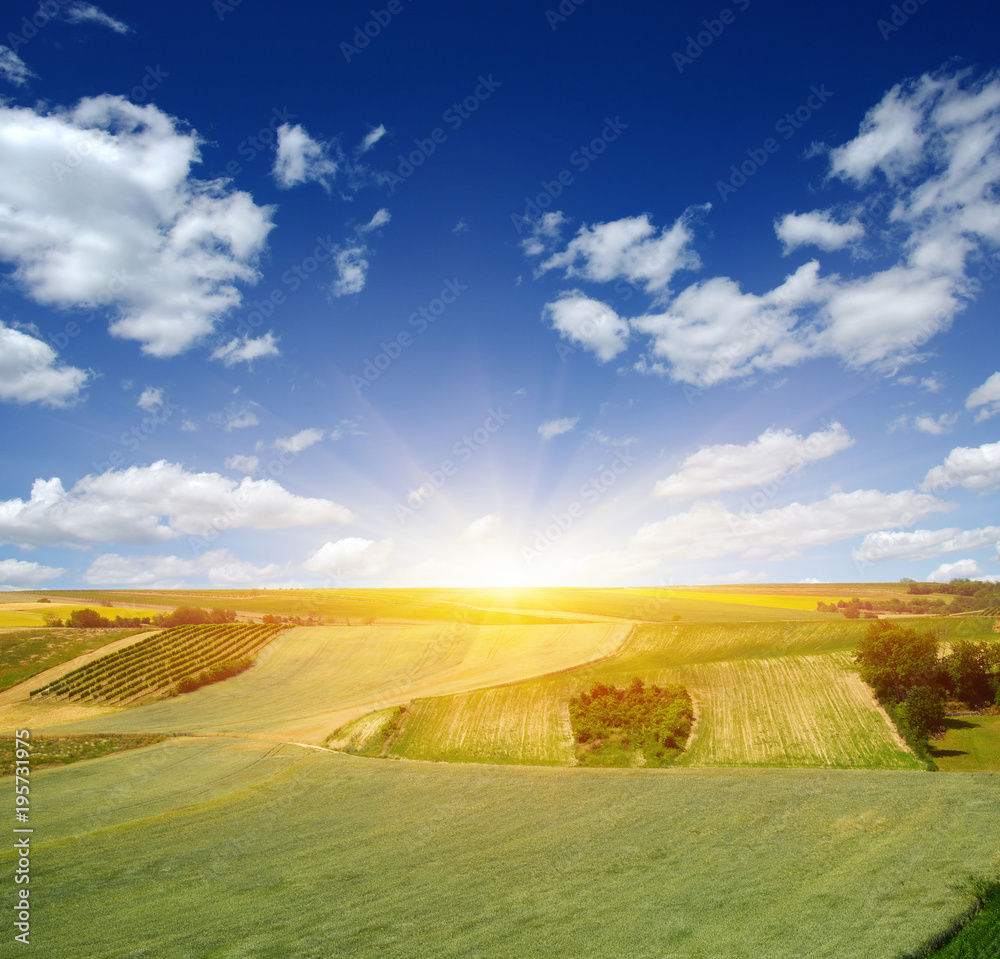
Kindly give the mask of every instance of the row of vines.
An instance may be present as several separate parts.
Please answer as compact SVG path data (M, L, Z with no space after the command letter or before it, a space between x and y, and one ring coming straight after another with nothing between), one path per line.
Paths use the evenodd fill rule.
M226 623L174 627L82 666L30 693L31 697L54 698L68 702L118 705L163 698L192 690L237 674L250 666L263 648L288 626L282 624Z

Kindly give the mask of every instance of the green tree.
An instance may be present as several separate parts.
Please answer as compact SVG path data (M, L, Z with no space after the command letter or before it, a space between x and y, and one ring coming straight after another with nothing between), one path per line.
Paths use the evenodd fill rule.
M873 688L880 699L893 699L897 702L903 702L912 687L933 685L941 678L936 639L932 635L919 633L914 628L903 628L888 620L873 620L866 629L859 643L855 658L860 667L860 678Z

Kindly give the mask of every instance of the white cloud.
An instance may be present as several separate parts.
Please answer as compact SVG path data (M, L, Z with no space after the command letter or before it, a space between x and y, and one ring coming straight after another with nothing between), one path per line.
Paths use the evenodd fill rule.
M826 458L852 445L854 441L840 423L833 423L828 430L815 432L804 438L787 430L769 429L747 445L725 444L704 447L685 459L677 472L657 483L654 490L656 496L672 500L690 499L767 484L781 484L807 464Z
M106 588L112 586L135 588L140 587L168 589L185 587L205 583L216 588L261 587L284 585L276 582L279 576L287 577L290 571L287 565L270 564L263 567L255 567L251 563L239 560L227 548L207 552L194 559L183 559L175 555L141 556L123 556L112 553L96 557L84 574L84 581L93 586Z
M618 448L627 448L633 445L639 441L638 437L630 436L619 438L612 437L599 430L594 430L587 434L589 438L602 445Z
M368 252L367 247L361 244L350 244L344 248L336 250L334 264L338 277L331 287L331 293L336 297L360 293L365 286L369 262L365 257Z
M77 402L90 376L90 372L58 363L55 351L41 340L6 325L0 320L0 400L22 404L36 402L53 407L65 407Z
M225 459L225 468L247 474L253 476L259 469L259 460L257 456L239 454L235 454Z
M538 267L539 274L554 269L564 269L566 277L579 276L598 282L607 282L620 277L644 286L647 292L659 293L664 290L677 271L697 269L701 262L690 245L693 237L690 227L690 218L687 214L677 219L671 228L658 231L650 222L648 213L588 227L584 224L564 251L552 255Z
M920 378L920 386L923 391L930 393L935 393L940 392L943 388L943 384L934 376Z
M556 436L564 434L572 430L579 421L579 417L565 417L544 422L538 428L538 433L543 439L548 440Z
M359 152L367 152L373 148L386 134L386 129L383 124L379 124L366 135L359 146Z
M31 71L20 57L11 49L5 45L0 45L0 75L12 84L19 86L24 85L29 77L36 77L37 75Z
M227 431L255 426L259 424L259 420L256 414L257 403L251 401L240 405L230 404L222 412L210 414L207 419L214 425L223 427Z
M306 570L325 573L336 576L357 575L373 575L383 571L387 567L394 545L392 539L384 539L377 542L357 537L350 537L333 542L328 542L304 562L301 566Z
M11 559L0 560L0 590L21 589L35 589L67 572L67 569L45 566L37 563Z
M326 433L322 430L311 428L307 428L290 437L278 438L272 446L277 449L293 453L298 453L321 441Z
M954 579L968 579L986 582L995 582L1000 581L1000 575L986 575L980 568L977 562L972 559L965 559L952 563L944 563L927 576L927 582L947 583Z
M629 334L628 324L623 320L606 304L588 297L578 290L563 292L556 301L546 304L543 314L563 338L593 352L600 362L607 362L625 350Z
M333 145L313 139L302 126L284 123L277 130L278 139L275 160L272 173L279 186L286 189L308 182L319 182L328 192L338 170L338 162L329 155Z
M886 207L895 245L894 263L877 271L847 276L819 273L819 263L806 264L777 289L761 294L745 292L737 280L719 276L693 284L672 297L665 290L676 269L697 267L689 221L683 216L667 234L657 235L646 215L583 228L565 249L545 259L539 270L563 267L567 273L603 283L622 277L645 287L662 310L629 320L632 330L650 336L649 352L634 367L702 387L831 356L854 368L869 368L889 374L923 357L926 344L949 327L981 285L969 273L978 253L1000 244L1000 74L973 77L971 71L942 71L893 88L865 118L856 139L827 152L830 176L843 179ZM827 210L781 218L776 227L789 247L807 241L832 249L848 241L861 245L860 221L836 222ZM536 253L545 246L533 235L527 243Z
M875 490L859 490L849 493L837 492L822 500L807 504L793 503L781 508L756 512L733 513L718 501L696 503L690 510L644 526L632 537L631 548L634 552L692 560L709 559L731 554L740 554L749 558L781 559L798 556L806 550L889 527L910 525L924 516L954 508L955 504L943 502L932 496L909 490L888 494Z
M451 229L453 234L459 235L469 231L469 226L464 218L460 218L456 225Z
M141 408L151 413L164 404L164 392L162 388L145 387L136 404Z
M968 410L979 409L975 420L979 422L985 420L1000 412L1000 372L995 372L984 383L974 389L966 399L965 405Z
M914 418L914 425L917 430L932 435L942 435L950 431L958 419L958 414L942 414L936 419L929 415L921 415Z
M487 514L469 524L460 539L478 543L488 539L502 527L502 518L495 514Z
M220 531L237 528L270 529L348 523L353 517L348 509L330 500L300 497L289 492L272 480L233 480L216 473L190 473L180 465L161 460L150 465L86 476L67 491L59 478L36 479L29 500L16 499L0 502L0 541L26 548L63 545L79 548L108 541L135 544L165 542L184 534L214 538Z
M792 213L775 222L775 231L784 248L786 254L803 245L814 245L824 250L829 251L840 249L860 239L865 233L864 227L855 217L842 224L833 220L830 211L814 211L802 214Z
M977 448L957 447L950 452L942 465L933 468L929 471L920 487L921 490L939 491L961 486L967 489L986 492L1000 484L1000 442L990 444L985 444Z
M380 208L373 216L368 223L358 228L358 232L363 233L367 233L386 225L391 220L391 215L388 209L384 208Z
M211 359L221 359L227 367L231 367L240 362L252 364L254 360L265 357L281 355L277 345L278 341L271 330L262 336L255 338L250 336L234 337L227 343L215 349L211 355Z
M81 2L75 2L68 7L65 12L65 20L72 24L87 22L94 23L108 28L119 34L125 34L130 32L130 27L101 10L93 4Z
M743 292L732 279L721 277L690 286L680 293L663 314L642 316L631 321L633 329L652 336L651 356L655 362L639 368L659 372L666 368L657 365L656 360L668 360L672 379L706 387L727 380L798 363L810 353L809 345L793 334L797 309L823 299L825 286L818 273L819 264L813 261L803 265L776 288L762 295Z
M47 306L107 309L114 314L110 327L112 334L141 342L145 353L166 358L183 352L212 331L217 318L240 305L241 295L235 284L257 282L256 262L272 226L272 208L257 206L247 192L230 190L223 181L203 182L190 177L191 167L200 160L198 134L179 131L179 121L152 105L138 106L121 97L106 95L82 100L73 108L41 113L29 108L0 106L0 258L15 265L14 280L36 301Z
M937 530L883 531L869 533L858 548L852 550L852 557L856 562L868 564L884 560L906 560L915 561L931 559L944 553L968 551L995 545L1000 541L1000 526L992 526L966 531L959 528L949 528Z

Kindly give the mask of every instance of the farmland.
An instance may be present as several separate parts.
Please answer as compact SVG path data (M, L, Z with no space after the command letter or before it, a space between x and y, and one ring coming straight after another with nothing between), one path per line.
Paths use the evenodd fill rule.
M892 956L914 949L967 908L966 876L996 869L1000 824L995 816L996 777L867 771L746 769L597 770L400 763L358 759L283 744L212 739L172 740L147 749L39 773L34 782L39 821L46 824L34 925L40 956L107 958L146 954L167 958L200 955L395 957L457 956L624 957L835 957ZM101 922L94 922L95 888L100 890ZM0 956L18 954L4 941Z
M805 598L865 595L859 590L815 586L813 592L669 590L359 591L316 600L326 624L284 629L262 648L251 668L223 682L156 702L149 666L157 638L121 639L133 652L94 658L88 673L63 664L63 686L29 698L53 676L10 688L3 718L40 736L85 735L111 749L118 736L169 737L155 744L32 774L32 815L45 830L38 837L37 952L54 957L190 956L577 956L581 957L900 956L944 932L973 902L966 879L1000 873L1000 823L995 815L1000 730L991 717L967 717L934 747L955 754L937 761L964 774L925 773L859 679L852 655L866 624L801 607ZM661 687L682 684L695 700L694 736L671 768L587 769L576 764L568 700L600 682L625 687L636 677ZM941 616L914 621L944 639L996 640L992 618ZM117 662L119 671L147 677L139 693L81 698L81 683ZM302 615L300 597L260 592L246 615ZM178 601L240 609L238 597L218 591ZM152 593L115 600L154 606ZM101 922L92 920L99 887Z

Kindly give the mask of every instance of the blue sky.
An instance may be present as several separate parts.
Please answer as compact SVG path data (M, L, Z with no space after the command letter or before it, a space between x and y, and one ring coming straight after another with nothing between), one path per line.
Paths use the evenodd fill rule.
M250 1L158 4L8 3L0 32L0 392L5 456L0 485L0 584L5 588L160 586L619 585L998 578L1000 211L1000 11L986 2L843 3L835 10L747 0L679 5L554 2L305 5L301 13Z

